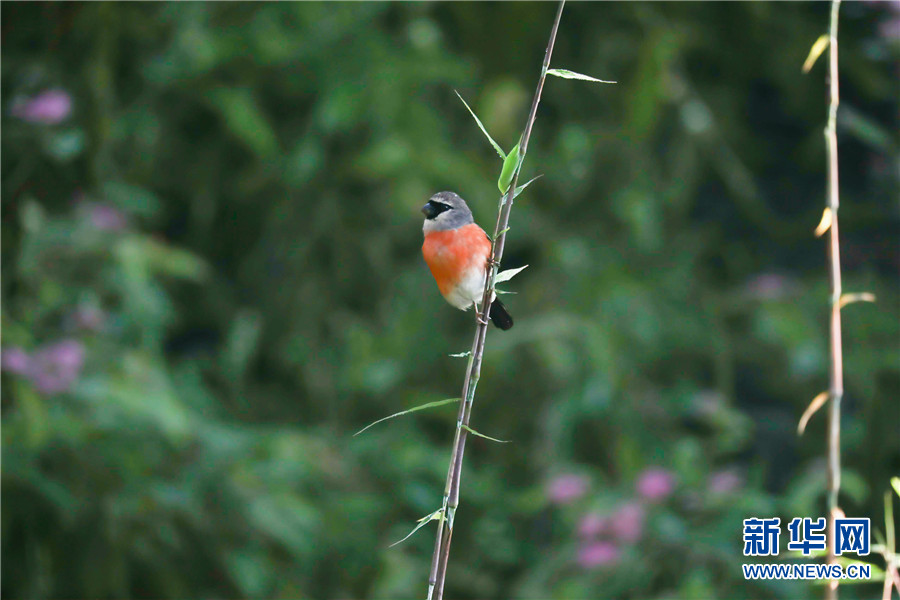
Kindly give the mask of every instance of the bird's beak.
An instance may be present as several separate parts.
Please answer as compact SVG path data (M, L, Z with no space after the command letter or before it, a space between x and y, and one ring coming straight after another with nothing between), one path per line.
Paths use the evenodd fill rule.
M428 202L421 208L421 212L425 215L426 219L431 219L437 216L438 212L436 207L430 202Z

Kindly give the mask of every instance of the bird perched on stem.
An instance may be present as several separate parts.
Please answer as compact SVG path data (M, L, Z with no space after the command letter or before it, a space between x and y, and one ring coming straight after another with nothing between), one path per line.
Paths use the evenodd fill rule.
M466 310L474 305L477 312L484 293L485 271L490 261L491 242L484 230L475 223L471 211L464 200L454 192L445 191L435 194L421 209L425 216L423 228L424 236L423 255L441 293L450 304L461 310ZM509 330L513 325L512 318L502 303L494 296L487 314L493 323L502 330Z

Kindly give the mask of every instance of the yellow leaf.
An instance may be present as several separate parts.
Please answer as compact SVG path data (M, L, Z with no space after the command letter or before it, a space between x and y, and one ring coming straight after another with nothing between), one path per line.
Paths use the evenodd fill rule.
M862 293L850 293L841 295L839 302L839 309L849 304L857 302L876 302L876 297L873 293L864 292Z
M815 230L815 236L820 237L830 228L832 221L833 216L832 211L830 207L826 207L823 212L822 217L818 225Z
M808 73L811 69L819 57L829 45L829 38L827 34L822 34L811 47L809 54L804 63L802 69L802 73Z
M803 414L798 424L798 435L802 435L804 432L809 420L813 415L828 399L831 394L827 391L823 391L814 398Z

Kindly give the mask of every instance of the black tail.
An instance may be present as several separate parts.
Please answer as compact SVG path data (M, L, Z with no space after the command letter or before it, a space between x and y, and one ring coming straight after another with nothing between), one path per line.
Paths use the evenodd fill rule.
M509 330L514 324L513 319L499 299L495 298L491 305L489 312L489 316L491 320L496 326L502 330Z

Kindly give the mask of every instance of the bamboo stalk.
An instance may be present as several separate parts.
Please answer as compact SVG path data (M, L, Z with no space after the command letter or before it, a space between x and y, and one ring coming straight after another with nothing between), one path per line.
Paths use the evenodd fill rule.
M516 169L505 199L499 209L493 237L490 265L485 274L485 288L480 313L476 310L476 329L470 358L464 381L459 411L444 496L440 521L434 547L427 598L438 600L442 599L456 511L458 507L462 466L468 427L476 389L480 374L487 331L487 315L494 292L494 282L502 258L509 219L521 164L524 160L552 53L565 1L561 0L553 24L539 79L520 145L520 162Z
M828 157L828 191L827 206L831 213L831 222L828 247L831 301L829 381L830 405L829 409L827 439L827 503L829 540L827 562L832 565L838 563L834 554L834 545L836 538L835 520L839 515L839 494L841 479L840 452L840 407L843 394L843 369L841 331L841 309L840 302L842 291L840 260L838 216L839 200L838 158L836 125L836 119L839 102L838 57L838 15L841 0L832 0L829 34L829 92L830 99L828 123L825 131ZM838 600L838 580L832 580L826 587L825 596L827 600Z

